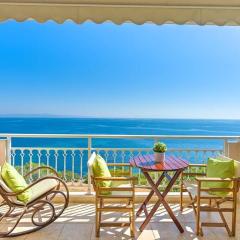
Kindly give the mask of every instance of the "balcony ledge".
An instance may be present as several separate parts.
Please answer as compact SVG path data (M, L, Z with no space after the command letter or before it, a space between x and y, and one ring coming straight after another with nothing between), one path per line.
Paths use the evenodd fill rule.
M83 192L70 192L70 203L94 203L95 199L95 193L87 194L89 193ZM173 203L179 203L180 193L181 192L170 192L167 196L166 198L168 202ZM142 203L146 197L148 193L149 192L136 192L135 195L135 202L138 203ZM184 193L183 200L184 198L184 202L188 202L189 200L187 193ZM156 202L158 198L156 197L158 196L153 196L150 202ZM59 200L58 198L57 201L61 202L60 198ZM119 202L119 199L116 200Z

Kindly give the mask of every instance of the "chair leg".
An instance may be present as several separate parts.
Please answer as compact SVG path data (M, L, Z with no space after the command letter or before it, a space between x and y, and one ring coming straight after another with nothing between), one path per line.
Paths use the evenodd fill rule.
M221 218L221 219L224 224L229 236L231 236L231 232L225 218L222 212L221 213L220 202L219 204L216 200L216 204L218 211L219 209L219 214Z
M129 214L130 214L130 229L131 237L135 237L135 216L134 205L132 202L133 207L132 205L132 209Z
M197 198L196 214L196 234L199 235L200 235L200 192L199 192ZM199 187L198 190L199 191Z
M98 200L96 197L96 204L95 202L96 209L95 207L96 211L95 226L95 234L97 238L100 236L100 214L101 214L99 210L98 209Z
M180 182L181 180L180 189L180 211L183 211L183 184L182 180L183 182L183 177L181 173L181 177L180 180L181 178Z
M209 199L209 207L213 206L212 205L212 199Z
M232 227L231 236L233 236L233 238L236 234L236 210L235 208L232 214Z
M199 235L203 236L202 228L200 226L200 200L199 203L199 208L197 204L197 206L195 206L195 203L197 203L197 198L195 197L194 199L191 194L191 193L187 191L188 194L191 201L190 206L191 204L194 212L194 213L196 225L196 234ZM181 197L180 200L180 210L183 210L183 207ZM182 191L181 192L182 194Z
M232 220L232 227L231 236L235 236L236 234L236 222L237 206L237 184L238 183L234 182L234 186L233 199L233 205Z
M191 204L192 207L194 212L195 218L196 218L197 213L195 204L197 200L195 199L197 198L193 198L190 192L187 191L188 194L191 201L189 205L188 206L189 208Z
M183 188L182 190L183 187L181 183L180 192L180 210L182 213L183 209Z
M196 203L196 199L193 199L192 195L190 194L189 194L191 201L191 203L194 213L196 219L197 213L197 212L195 204Z
M99 215L99 226L101 223L102 212L100 210ZM104 202L103 204L103 200L101 197L100 202L100 208L103 208Z

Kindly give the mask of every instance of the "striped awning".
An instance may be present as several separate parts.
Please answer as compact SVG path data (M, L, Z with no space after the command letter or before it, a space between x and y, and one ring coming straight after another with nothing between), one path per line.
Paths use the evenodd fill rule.
M96 23L101 23L105 21L111 21L117 24L120 24L126 22L132 22L136 24L142 24L147 22L151 22L157 24L169 23L184 24L188 23L202 25L208 24L223 25L240 25L240 0L0 0L0 22L9 19L14 19L18 21L33 19L39 22L44 22L48 20L53 20L59 23L62 23L69 19L77 23L81 23L87 20L90 20Z

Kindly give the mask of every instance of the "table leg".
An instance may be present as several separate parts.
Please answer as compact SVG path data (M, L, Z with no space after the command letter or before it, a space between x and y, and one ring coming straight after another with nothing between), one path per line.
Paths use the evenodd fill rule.
M143 231L146 226L149 222L154 214L157 210L161 203L164 207L170 216L181 233L185 232L184 231L181 225L175 216L167 202L164 199L179 176L181 172L181 170L178 171L176 171L176 172L167 186L163 193L161 194L156 185L153 181L148 172L143 172L144 175L151 186L154 192L155 192L159 199L150 212L147 216L145 220L141 226L140 225L140 230Z
M145 209L146 209L147 204L150 200L152 197L154 193L154 190L151 190L148 195L144 201L141 205L138 211L137 211L136 215L138 218L144 209L145 215L148 215L145 213L147 213ZM164 178L164 174L163 172L156 183L157 188L158 187Z

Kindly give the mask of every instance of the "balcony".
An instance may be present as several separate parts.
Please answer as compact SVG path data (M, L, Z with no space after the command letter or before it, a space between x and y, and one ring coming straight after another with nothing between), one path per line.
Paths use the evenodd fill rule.
M220 154L230 155L233 151L232 143L239 141L240 136L176 136L126 135L75 135L52 134L48 135L42 134L1 134L0 138L7 138L9 143L9 161L23 174L38 166L44 165L53 167L68 184L70 191L70 205L61 217L54 223L44 229L32 234L15 238L19 239L95 239L94 226L95 216L94 197L94 193L90 183L87 165L87 161L92 152L95 151L102 155L108 162L117 163L128 163L132 157L142 154L151 153L153 143L160 140L165 142L169 145L168 154L182 157L192 163L205 163L208 158ZM146 229L142 232L137 231L137 239L227 239L229 238L225 229L213 228L204 229L204 237L197 238L194 232L195 226L195 221L192 209L186 209L181 213L179 209L179 185L176 184L168 196L168 200L171 204L171 207L184 228L185 232L181 234L177 231L176 227L168 215L164 208L160 208ZM149 187L144 177L138 169L134 169L133 174L138 177L136 194L137 210L139 202L140 204L146 195ZM129 229L115 228L110 228L105 230L101 231L101 239L130 239L130 234ZM104 220L117 222L127 217L123 215L114 213L110 213L103 216ZM218 220L218 214L207 213L203 216L210 220ZM29 218L24 218L21 224L20 228L29 228ZM117 174L125 170L121 167L112 169L113 174ZM143 220L144 215L136 219L137 229ZM238 223L237 228L237 237L240 233L240 226ZM64 146L60 146L59 139L64 140ZM2 224L0 229L4 229L8 225ZM37 176L41 176L44 172L39 171ZM201 170L195 168L196 173ZM238 216L237 224L240 219L239 213ZM40 143L41 147L36 145Z
M43 229L31 234L15 238L13 239L30 240L44 240L48 239L55 240L61 240L74 239L82 240L99 239L95 237L94 225L95 219L95 206L92 204L71 204L61 217L55 222ZM238 239L240 232L239 215L237 219L237 229L236 238L229 238L225 230L220 228L208 228L204 229L204 237L197 237L194 232L195 230L195 221L192 209L185 209L181 214L179 211L179 204L171 204L171 206L179 220L184 228L185 232L182 234L178 232L176 227L164 209L160 207L157 214L156 214L151 222L143 232L137 231L136 239L142 240L146 239L150 240L157 239L204 239L208 240L215 239L213 240ZM105 228L101 233L100 239L131 239L129 229L124 228ZM111 213L103 216L104 220L117 222L125 218L117 214ZM219 220L216 214L206 214L203 218L209 221L215 220ZM31 219L24 218L20 228L21 230L29 228L29 220ZM136 227L139 227L144 218L142 216L136 219ZM4 230L6 224L1 224L1 230Z

